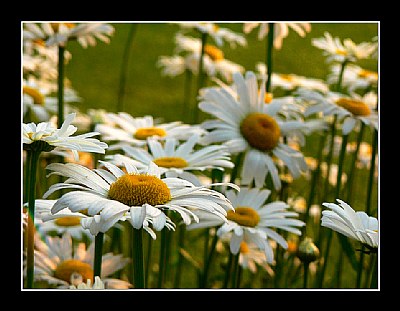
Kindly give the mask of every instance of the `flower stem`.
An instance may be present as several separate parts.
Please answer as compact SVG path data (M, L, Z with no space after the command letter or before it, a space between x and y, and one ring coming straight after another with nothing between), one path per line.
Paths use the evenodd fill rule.
M228 263L227 263L226 267L224 280L222 288L225 288L226 290L229 280L229 276L230 278L232 264L234 255L229 251Z
M103 245L104 239L104 234L103 232L99 232L95 237L95 241L94 260L94 277L97 276L101 277L102 256Z
M341 92L343 77L344 72L345 68L346 64L347 66L348 61L346 58L342 63L341 65L341 69L339 73L338 79L336 87L337 92Z
M375 254L370 254L375 257L373 257L373 269L374 269L372 274L370 286L371 289L377 289L378 287L378 253L373 253Z
M130 51L132 44L133 39L136 33L138 23L132 23L129 31L127 40L125 46L121 65L119 81L119 87L117 105L117 112L124 111L124 105L123 101L125 93L126 78L127 74L127 70L129 67L129 61Z
M58 85L58 113L57 122L58 128L62 128L61 127L64 121L64 66L64 62L65 46L59 45L58 48L58 81L57 79Z
M151 236L148 235L147 251L146 258L145 275L145 288L148 288L149 272L151 264L152 245L153 240Z
M186 227L182 225L179 227L178 244L178 262L175 277L174 284L174 288L179 288L180 284L182 269L183 264L184 262L183 260L184 258L180 250L184 248L184 244L186 228Z
M144 267L143 244L143 228L137 229L132 227L132 238L133 242L132 251L132 259L134 266L133 274L134 284L134 288L145 288L145 280Z
M231 288L238 288L238 282L240 270L239 264L239 260L240 252L237 253L237 254L233 256L233 268L232 277Z
M270 92L271 85L272 69L272 54L273 50L274 30L274 23L269 23L268 26L267 46L266 66L267 72L266 91L266 92Z
M308 261L304 261L303 264L304 271L303 280L303 288L308 288L308 279L309 263Z
M184 98L182 114L182 119L186 121L187 115L186 116L186 111L188 111L190 106L191 90L193 73L188 69L185 70L184 89Z
M27 152L32 154L27 158L30 158L29 169L30 174L29 179L28 194L28 216L27 239L27 255L26 259L27 261L26 265L27 271L27 279L26 288L33 288L34 278L34 247L35 225L34 221L35 209L35 200L36 178L36 174L39 156L40 156L40 151L36 150L30 150Z
M200 288L206 288L207 286L207 281L210 265L213 258L214 253L216 245L218 241L218 236L215 232L214 234L210 250L209 254L205 261L204 265L204 269L203 274L201 281Z
M197 97L199 94L199 90L203 87L204 81L205 76L203 67L204 59L204 52L208 34L204 32L204 33L201 34L201 49L199 63L198 71L197 90L195 94L194 102L193 117L193 123L197 123L198 121L198 117L199 111L197 103Z
M159 267L158 284L157 288L163 288L165 275L165 271L167 247L167 229L164 228L161 232L160 255L159 253Z

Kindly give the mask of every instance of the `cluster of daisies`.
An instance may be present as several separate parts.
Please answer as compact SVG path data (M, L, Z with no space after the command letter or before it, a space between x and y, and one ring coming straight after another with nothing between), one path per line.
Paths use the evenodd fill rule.
M179 23L180 31L175 35L176 53L173 57L161 56L158 63L164 74L173 77L187 71L215 85L199 85L195 108L210 117L201 123L165 122L149 115L137 116L122 111L116 113L93 109L83 114L77 107L80 99L67 78L60 82L60 54L65 65L72 56L68 51L68 42L75 39L85 48L96 45L97 40L108 43L115 29L110 24L100 23L23 23L23 117L24 197L22 218L24 239L23 252L23 288L99 289L133 289L147 287L144 258L142 241L144 232L153 242L161 235L163 245L168 234L205 229L216 240L210 251L210 258L219 245L226 245L230 257L225 280L232 279L232 287L240 287L239 273L230 270L231 264L254 273L261 266L272 278L282 257L278 250L291 251L299 261L309 263L316 260L318 251L310 238L303 238L303 244L293 246L291 239L302 240L307 224L307 217L285 193L293 181L303 178L308 182L323 165L319 158L316 165L301 151L311 134L327 135L330 127L341 131L340 139L365 127L378 131L377 88L377 74L363 69L356 64L358 60L377 57L377 42L356 44L348 38L343 43L326 32L325 37L313 40L313 45L325 52L332 70L326 81L290 74L270 73L264 63L258 63L254 72L225 58L221 47L228 42L231 48L247 45L246 37L255 27L259 27L258 40L273 36L273 48L279 49L290 28L302 37L311 31L311 24L307 23L260 23L243 24L243 33L237 33L212 23ZM328 209L322 211L321 225L360 242L372 251L378 249L378 220L367 213L353 210L349 204L338 198L338 204L324 202L318 203ZM103 251L103 242L121 243L116 232L126 230L133 233L132 256ZM36 190L36 170L46 170L46 189L39 194ZM208 287L207 276L211 260L206 259L201 266L200 287ZM326 179L332 174L333 162L327 165ZM60 83L63 101L64 106L60 106ZM158 268L159 275L166 268L161 264ZM199 37L188 36L195 31ZM339 168L338 179L344 173ZM183 253L183 242L178 251ZM268 79L272 87L267 90ZM334 149L328 146L328 153Z

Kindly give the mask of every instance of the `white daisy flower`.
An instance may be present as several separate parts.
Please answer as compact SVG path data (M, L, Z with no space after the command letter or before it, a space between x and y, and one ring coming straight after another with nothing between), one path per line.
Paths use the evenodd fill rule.
M174 138L166 138L164 145L155 139L147 138L148 151L142 148L129 146L123 146L122 148L126 156L118 154L106 156L107 160L116 165L122 165L125 161L129 161L135 166L146 167L153 161L159 168L161 174L165 174L166 177L179 177L187 180L197 186L202 185L196 175L191 172L196 171L204 171L208 169L216 169L223 170L226 168L233 168L234 164L230 160L230 155L224 145L210 145L194 151L194 147L199 143L201 136L195 133L193 136L181 144Z
M203 122L202 127L211 131L203 137L203 144L222 142L228 147L231 154L243 152L245 153L241 176L241 183L248 186L254 179L256 187L263 187L267 175L271 174L275 189L280 189L281 183L275 161L273 157L280 159L284 162L293 178L297 178L308 169L302 153L293 149L283 142L283 136L291 135L293 132L307 129L307 124L299 120L284 121L278 114L282 107L282 102L271 103L266 105L264 100L265 96L264 80L259 90L254 72L247 72L245 78L239 73L235 73L233 76L237 98L224 88L218 89L211 89L203 94L203 99L199 104L199 108L205 112L213 115L218 119Z
M216 23L203 22L198 23L178 23L182 29L189 29L187 30L195 29L202 33L205 33L212 37L218 46L222 46L225 41L229 43L231 48L235 48L237 44L241 46L247 46L247 40L242 34L233 32L233 31L227 28L219 27Z
M289 33L289 29L293 30L301 37L305 37L306 33L311 31L311 23L297 23L293 22L291 23L274 23L274 36L273 45L275 49L281 49L282 47L283 39L287 37ZM247 34L251 32L255 28L259 26L258 40L261 40L267 36L269 30L268 23L244 23L243 28L243 32Z
M378 73L375 71L367 70L357 65L353 64L348 64L345 68L342 78L342 86L348 89L350 93L360 89L363 90L369 89L371 87L376 87L378 83ZM330 68L331 71L327 78L327 82L332 85L337 83L341 68L340 64L333 64Z
M68 41L77 40L82 47L86 48L89 46L95 46L97 43L97 39L106 43L110 42L109 36L113 35L114 31L114 27L112 25L104 23L47 23L23 23L23 40L43 40L47 46L51 46L56 45L65 46Z
M378 228L379 226L377 218L368 215L362 211L356 211L343 201L339 199L335 200L340 204L330 203L322 203L322 205L330 209L322 211L321 225L329 228L337 232L360 242L366 246L373 249L377 249L379 243Z
M53 206L57 200L50 200L36 199L35 202L35 222L37 225L37 229L39 233L43 235L47 235L51 232L55 232L59 235L62 235L67 232L72 238L78 240L82 240L83 236L84 235L90 239L94 238L88 229L84 229L81 224L81 219L87 217L85 214L77 212L71 212L68 208L54 214L50 213Z
M377 51L378 47L378 42L363 42L359 44L354 43L352 40L348 38L343 40L343 44L338 37L333 38L331 34L325 31L324 37L320 38L312 38L312 45L324 51L324 55L327 56L326 62L338 62L342 63L346 61L350 62L354 62L361 59L366 59L371 58L373 54Z
M99 276L95 276L95 280L93 284L92 283L91 279L87 279L86 283L82 282L77 285L70 285L69 289L89 290L105 289L105 286Z
M349 134L354 129L357 124L361 122L378 130L378 124L379 118L377 110L377 94L370 92L362 96L352 92L351 96L335 92L328 92L325 95L315 91L300 89L297 94L303 99L306 100L308 106L304 114L306 116L316 113L322 112L324 116L330 116L337 115L339 120L343 120L342 129L343 134Z
M24 148L35 148L37 147L44 151L51 151L59 149L63 150L67 149L72 151L76 160L79 160L78 151L82 151L100 153L104 154L105 150L108 146L107 144L91 137L97 135L97 132L91 132L75 136L71 136L77 131L77 127L70 125L77 113L70 113L65 119L60 129L58 129L50 122L41 122L37 124L33 123L23 124L23 136L22 136Z
M99 161L106 169L102 168L91 170L80 165L72 163L61 164L53 163L47 166L52 173L68 177L65 182L52 185L43 197L47 197L55 191L62 189L70 189L74 190L62 195L52 207L51 212L55 214L67 208L73 212L78 212L87 209L88 217L81 220L82 227L90 229L91 234L96 235L100 232L104 233L119 221L128 220L134 228L138 229L142 227L155 239L155 234L150 226L159 231L166 227L174 230L175 224L164 214L163 210L170 210L179 214L186 225L190 224L193 220L197 222L199 218L192 212L199 209L216 215L224 221L226 220L227 211L233 209L231 204L221 193L206 188L217 184L197 187L188 181L178 178L160 178L161 172L157 165L151 162L148 167L140 173L137 168L128 162L124 162L124 171L117 166L109 162ZM228 184L238 190L237 185Z
M60 237L53 237L47 236L43 242L40 238L35 238L35 260L34 275L35 281L45 281L53 287L68 289L71 285L78 286L83 282L87 284L87 281L93 282L94 243L91 243L87 248L84 242L80 242L74 250L71 236L67 233ZM101 273L100 277L107 288L131 288L133 287L129 282L109 277L116 272L124 268L129 262L130 258L124 258L121 254L117 255L111 253L107 253L102 255ZM111 281L108 285L108 281Z
M297 217L298 213L287 210L290 206L284 202L280 201L264 204L272 191L264 189L241 187L240 193L236 194L231 190L226 191L226 196L231 202L235 210L228 212L227 217L228 221L224 223L213 215L207 215L200 211L194 212L200 217L200 222L188 225L188 230L199 228L220 226L217 231L217 235L221 237L227 234L232 234L230 241L230 250L233 255L239 252L242 241L248 243L257 245L259 249L264 251L268 263L273 263L273 251L269 239L271 239L286 249L288 246L287 241L272 228L284 230L300 236L302 232L297 228L304 226L306 223L291 217Z
M173 137L179 140L186 140L194 134L197 133L202 135L205 131L199 127L181 123L180 121L158 124L156 123L152 116L137 117L135 118L129 114L124 112L119 112L118 114L112 113L108 113L105 115L106 123L98 124L95 126L95 130L99 132L104 140L117 141L122 144L133 144L137 146L145 146L149 136L157 139L164 140L169 137ZM113 145L110 150L119 148L119 145Z

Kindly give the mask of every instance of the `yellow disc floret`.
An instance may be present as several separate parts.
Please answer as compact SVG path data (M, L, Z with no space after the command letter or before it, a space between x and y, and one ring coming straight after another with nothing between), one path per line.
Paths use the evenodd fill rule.
M80 274L82 277L82 281L85 282L89 279L93 282L94 272L91 265L82 261L74 259L68 259L63 261L59 264L54 272L54 276L59 279L63 280L70 283L71 275L74 273Z
M44 95L38 90L34 88L27 86L23 86L23 93L28 95L33 99L34 103L35 104L40 105L44 105L45 99Z
M222 60L224 59L224 55L223 51L222 51L216 47L212 45L206 44L204 48L204 52L214 61Z
M278 144L281 133L280 128L275 119L270 116L266 114L260 113L251 113L243 120L240 126L240 130L242 134L247 141L252 147L262 151L268 151L274 149L277 144Z
M141 206L146 203L153 206L157 205L161 205L171 200L171 194L167 185L160 179L155 176L143 174L125 174L118 178L115 182L111 184L108 194L109 198L120 202L129 206Z
M350 112L354 115L359 116L366 116L370 115L371 111L369 107L365 103L361 101L348 98L339 98L336 102L337 105L344 108Z
M141 128L137 129L134 135L136 139L142 140L146 140L149 137L156 136L163 137L167 134L165 130L161 128L153 127L150 127L146 128Z
M161 157L154 160L152 161L160 167L169 168L183 168L188 166L188 164L185 159L178 157Z
M55 224L62 227L69 227L76 226L80 225L80 222L81 218L76 216L66 216L64 217L63 217L55 219Z
M227 219L228 219L237 223L240 225L250 227L256 227L260 220L260 217L258 213L253 208L249 207L237 207L236 206L235 211L231 211L231 210L227 212Z

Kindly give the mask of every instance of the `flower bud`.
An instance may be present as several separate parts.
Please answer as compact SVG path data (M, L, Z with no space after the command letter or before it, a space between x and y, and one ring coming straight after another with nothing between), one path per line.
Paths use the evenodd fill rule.
M299 244L297 253L297 257L303 262L309 262L307 263L314 261L318 258L320 254L319 250L313 242L311 238L307 237L305 237L303 241Z

